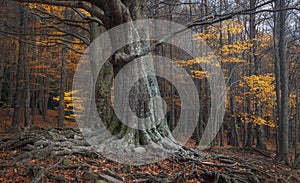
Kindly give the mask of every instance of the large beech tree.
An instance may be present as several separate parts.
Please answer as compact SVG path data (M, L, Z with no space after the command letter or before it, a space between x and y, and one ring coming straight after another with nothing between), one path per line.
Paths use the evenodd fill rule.
M158 150L177 150L179 147L175 140L173 139L165 119L159 119L153 108L158 110L162 110L161 104L157 101L154 105L150 105L151 98L161 95L160 94L156 77L147 77L146 73L155 73L152 63L152 58L150 53L153 48L148 41L129 45L117 50L104 65L99 74L98 78L92 78L96 81L95 94L95 99L98 111L106 127L114 137L105 141L108 146L121 147L134 147L134 145L150 145L155 152L162 153ZM91 15L82 14L82 17L91 16L87 18L90 20L90 44L100 35L105 31L119 25L137 20L146 18L145 11L147 1L118 0L88 1L69 1L47 0L17 0L20 2L44 4L72 8L80 14L76 9L83 9ZM110 103L111 89L113 77L127 64L136 58L141 58L140 62L133 64L132 71L137 73L138 77L142 79L132 88L130 98L130 105L131 109L141 120L136 122L140 125L147 126L151 126L151 128L143 129L145 128L134 129L125 125L117 118L115 114L110 115L112 112L111 107L107 107ZM92 73L94 73L95 68L99 67L97 59L103 54L103 50L100 49L96 50L90 50L91 66ZM123 34L129 38L133 36L147 36L147 29L141 35L134 27L130 27L129 30L120 30L127 32ZM112 48L117 47L118 39L117 41L113 34L110 38ZM144 124L143 117L149 117L151 120L150 124ZM93 43L97 45L102 43Z
M156 105L150 105L152 98L160 95L158 85L155 77L144 77L137 85L133 87L130 99L130 108L140 117L147 117L151 116L151 128L146 130L139 130L131 128L123 124L113 113L112 107L107 107L110 102L111 89L113 78L124 66L137 58L141 58L143 60L133 66L132 70L138 70L139 77L146 76L145 73L154 72L152 61L151 52L156 46L160 45L160 42L150 45L150 41L126 46L116 51L104 65L97 78L92 78L96 81L95 94L95 99L98 111L108 130L117 138L119 143L113 143L121 146L140 145L153 144L157 148L170 150L179 148L171 136L166 119L157 124L157 116L153 113L151 108L161 108L160 104ZM131 0L87 0L83 1L55 0L15 0L24 3L34 3L73 8L78 14L82 13L77 9L82 9L90 14L82 14L82 17L89 20L90 43L94 41L100 35L105 31L119 25L141 19L147 18L146 11L148 1L144 0L137 1ZM255 6L255 4L247 9L243 9L216 15L215 13L195 19L196 20L187 25L188 28L195 26L200 26L212 24L228 19L241 14L255 14L256 9L275 2L271 0ZM104 53L100 50L92 50L91 55L91 69L93 73L95 68L99 67L97 64L97 58L101 58ZM135 36L140 36L134 27L126 33L128 37ZM111 36L111 43L112 47L117 46L113 44L118 42L115 37ZM147 30L142 34L147 36ZM101 43L95 43L100 45Z

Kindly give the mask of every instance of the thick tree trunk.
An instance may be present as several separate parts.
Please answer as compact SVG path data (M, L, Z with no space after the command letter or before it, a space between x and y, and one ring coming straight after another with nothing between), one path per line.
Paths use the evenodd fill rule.
M49 92L49 82L47 77L42 76L42 78L40 78L40 84L41 88L38 93L38 101L37 99L39 112L43 117L43 121L46 122L48 106Z
M265 136L265 132L264 125L260 124L255 124L257 125L255 129L256 131L256 146L258 149L262 149L265 150L266 148ZM254 64L255 75L259 75L260 74L260 70L258 57L256 51L257 44L256 40L253 40L252 57ZM256 98L256 105L254 108L257 117L263 118L262 113L262 108L260 104L259 98ZM251 39L255 39L256 29L255 31L256 27L255 15L252 16L250 26L251 28ZM254 5L256 4L252 5L250 6L256 6ZM256 1L252 2L255 3L256 3Z
M279 139L280 143L279 148L279 159L287 163L289 163L288 154L288 135L289 131L288 128L288 111L289 95L288 84L289 86L288 70L288 66L286 48L286 26L285 22L286 20L286 11L280 11L279 14L279 23L280 27L279 32L279 49L278 47L279 54L280 72L280 76L281 102L280 100L281 106L281 112L280 110L281 117L279 127ZM282 9L286 8L285 7L285 0L279 0L279 7Z
M251 147L253 145L254 141L254 133L253 124L251 121L246 123L248 123L246 126L247 130L246 128L247 133L246 133L247 135L246 140L244 146L247 147Z
M203 80L202 82L201 78L197 83L198 83L199 93L199 107L200 105L199 111L200 109L199 114L200 114L197 127L196 130L196 141L195 145L197 146L200 145L201 138L203 134L204 128L203 110L202 101L203 103L202 98L202 92L201 88Z
M112 136L103 142L106 149L114 150L114 153L118 153L118 150L126 147L144 149L148 147L143 145L150 145L146 153L157 153L164 154L163 150L171 151L174 149L178 150L178 145L173 139L169 128L166 119L160 119L158 113L162 114L162 103L152 101L155 97L160 97L160 93L151 54L149 54L126 64L121 56L135 54L151 44L147 41L140 42L132 44L118 50L109 60L111 64L105 63L97 78L95 96L96 104L98 112L108 130ZM109 8L114 10L112 19L116 21L111 24L116 25L132 21L131 17L138 19L143 18L141 14L143 5L146 1L138 1L134 2L134 7L131 6L131 15L123 4L115 3L115 0L108 3ZM114 93L113 97L119 96L123 96L123 92L130 87L129 81L138 80L130 89L129 100L130 109L123 106L129 101L119 101L120 103L111 100L111 88L113 80L125 66L128 70L128 75L120 79L118 86L114 85L113 91ZM136 39L147 40L148 30L138 30L132 25L125 32L125 39ZM114 104L114 108L122 109L121 116L122 120L119 119L111 108L112 101ZM120 42L115 37L111 36L112 48ZM128 113L129 110L133 112L138 118L132 118ZM124 154L124 159L129 158L130 154ZM128 124L124 123L124 119L129 120ZM97 55L93 55L97 58L102 58ZM150 121L143 119L145 118L150 119ZM131 124L137 125L134 128ZM131 63L130 67L126 66ZM154 76L148 76L152 74ZM116 83L116 77L114 82ZM119 8L120 12L117 11Z
M22 102L23 92L23 81L22 83L23 77L23 67L24 61L23 63L25 51L24 48L25 48L25 44L22 36L20 36L19 43L19 48L18 59L17 68L16 85L16 89L14 105L14 110L12 124L13 127L16 127L20 125L21 115ZM19 5L19 12L20 10L19 19L19 27L23 27L24 25L24 10L22 5Z
M91 89L93 93L91 101L95 101L96 103L97 110L102 121L107 127L113 121L112 114L111 97L111 93L113 81L113 73L112 64L106 61L102 67L97 78L92 78L92 82L96 84L95 90ZM104 60L104 54L102 49L105 45L105 43L98 40L97 39L101 34L105 32L105 27L95 22L89 22L90 32L90 42L96 46L91 47L89 55L91 64L90 65L90 69L92 73L96 73L96 68L100 68L98 59ZM93 107L91 103L87 108L90 113L94 113L96 111L91 110ZM92 8L98 8L93 5ZM90 117L95 116L91 114ZM95 119L89 119L91 121Z
M230 113L232 117L231 119L230 126L229 142L227 143L235 147L238 147L239 145L239 141L237 129L237 119L235 105L236 107L235 98L235 91L234 93L235 88L233 84L231 84L235 81L234 74L230 77L229 81L230 89L231 90L230 93ZM228 31L228 44L232 44L232 43L233 35L232 37L230 31ZM233 65L234 66L230 66L230 73L233 73L234 71L235 66ZM221 38L220 39L220 45L223 45L223 42Z
M256 126L257 136L257 142L256 147L259 149L265 150L267 148L266 146L265 139L264 126L262 125L258 125Z

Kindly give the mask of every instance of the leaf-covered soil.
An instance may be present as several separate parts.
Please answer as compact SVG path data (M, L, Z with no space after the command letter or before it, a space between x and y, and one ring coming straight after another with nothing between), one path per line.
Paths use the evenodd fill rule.
M48 110L45 123L41 115L35 115L34 125L38 126L26 131L23 129L10 129L12 115L12 111L8 108L1 108L0 113L0 182L112 182L205 182L209 183L214 182L296 182L300 182L300 170L291 168L274 160L275 155L274 151L261 151L254 148L247 149L226 147L218 147L213 149L209 149L200 152L197 148L193 147L194 142L190 141L187 145L186 151L175 154L170 158L154 164L141 166L130 166L117 163L107 159L95 151L85 142L80 133L76 128L76 123L65 121L66 128L61 129L57 128L57 112L53 110ZM268 148L271 150L274 143L268 141Z
M29 130L12 133L1 133L0 146L0 182L104 182L208 182L275 182L300 182L300 171L289 167L274 160L274 153L269 151L261 151L254 148L247 149L235 148L219 148L209 149L200 152L196 148L186 147L184 151L176 153L170 158L154 164L139 166L131 166L117 163L107 159L95 151L85 142L80 133L76 128L54 128L34 127Z

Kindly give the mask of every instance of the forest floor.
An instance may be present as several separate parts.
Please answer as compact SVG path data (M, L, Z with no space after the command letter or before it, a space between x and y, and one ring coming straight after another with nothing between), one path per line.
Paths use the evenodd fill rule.
M184 152L174 154L171 158L166 159L160 162L148 165L136 166L123 165L105 158L95 151L85 142L76 126L76 123L72 123L66 122L66 128L57 128L55 119L57 114L53 110L48 112L47 122L43 122L42 117L38 116L35 117L35 126L28 130L21 130L15 131L8 128L8 123L11 117L7 117L8 111L0 110L0 120L1 124L0 135L0 182L96 182L100 183L109 182L204 182L210 183L213 182L263 182L288 182L295 183L300 182L300 170L292 168L274 160L275 154L273 150L263 151L253 148L248 148L216 147L212 149L207 149L200 152L197 148L193 147L194 142L190 140Z

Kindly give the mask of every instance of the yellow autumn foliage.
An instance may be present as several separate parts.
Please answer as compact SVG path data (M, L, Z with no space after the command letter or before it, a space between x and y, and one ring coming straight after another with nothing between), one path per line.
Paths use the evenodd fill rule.
M246 50L248 50L254 45L248 41L240 41L238 42L237 42L233 44L228 44L223 46L220 50L221 54L224 56L231 54L239 54Z
M270 73L266 73L268 74L258 75L253 75L244 77L242 82L240 82L239 86L241 87L245 87L249 90L244 94L247 95L251 98L251 105L256 107L260 107L261 112L260 116L254 108L251 114L249 114L241 113L240 115L244 122L251 122L256 125L266 125L271 127L275 127L275 124L273 119L273 115L276 95L275 90L275 77Z

